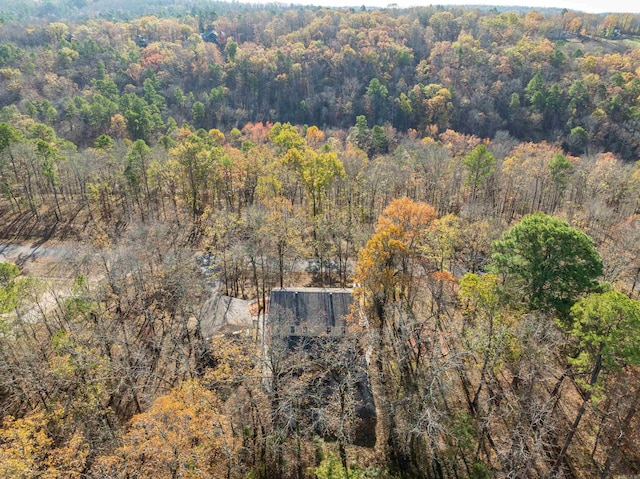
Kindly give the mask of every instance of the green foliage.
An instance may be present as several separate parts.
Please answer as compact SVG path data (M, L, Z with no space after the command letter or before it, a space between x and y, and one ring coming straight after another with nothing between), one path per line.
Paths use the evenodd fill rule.
M512 113L517 112L521 105L520 97L518 93L514 92L511 96L509 104L509 111Z
M103 134L98 137L94 143L94 147L97 149L101 149L106 150L112 148L115 143L113 139L109 135Z
M190 206L194 220L204 211L205 206L202 201L203 196L207 194L207 188L210 182L215 162L215 155L219 153L218 149L208 147L204 140L197 134L190 134L169 151L170 157L176 160L182 174L188 185L183 191L184 198ZM206 132L204 136L209 136Z
M455 449L459 449L469 451L473 450L474 443L474 439L477 435L477 431L473 423L473 420L471 416L465 412L456 414L451 421L450 432Z
M589 94L587 88L582 80L578 79L579 80L574 81L568 91L569 100L569 106L573 109L586 107L589 99Z
M2 153L9 148L12 143L19 141L21 136L18 130L9 124L4 122L0 122L0 153Z
M571 129L571 132L567 141L568 147L572 154L576 155L580 155L584 153L588 144L589 140L589 136L585 129L580 126Z
M178 127L176 120L172 117L169 117L166 122L165 125L167 134L170 134L176 131Z
M42 100L38 105L38 115L41 121L51 124L55 122L58 113L56 109L49 100Z
M473 462L470 473L470 479L491 479L493 476L488 466L483 462Z
M558 153L554 155L549 165L552 181L556 189L560 191L564 191L567 185L569 179L569 175L575 170L573 165L566 156Z
M546 311L566 315L573 304L581 295L595 288L597 278L602 275L603 266L592 239L584 233L557 218L539 212L525 217L503 235L501 239L492 244L492 269L497 273L503 275L505 290L512 299L523 301L529 309Z
M175 101L178 105L182 105L185 103L186 97L186 96L183 90L179 87L175 87L173 91L173 96Z
M106 127L109 123L111 116L118 110L118 105L113 101L101 94L96 94L91 99L89 103L83 102L81 108L82 115L86 118L88 125L95 127Z
M58 173L56 164L60 159L59 153L56 147L51 145L50 143L43 140L37 140L36 145L36 149L42 159L41 166L43 176L48 179L53 186L58 186Z
M219 86L211 89L209 93L209 100L211 105L216 106L220 106L224 101L226 96L226 92L224 86Z
M197 100L192 107L192 117L195 127L201 127L205 124L206 116L206 109L203 103Z
M556 114L562 111L563 105L563 96L559 86L556 82L549 88L547 96L545 106L548 111Z
M571 322L562 324L576 341L576 348L579 354L572 362L581 369L589 371L597 361L601 361L602 367L609 371L619 371L623 367L640 364L640 349L638 345L640 338L640 303L617 291L611 291L603 293L594 293L578 301L571 309Z
M355 465L349 467L346 471L339 458L330 452L315 470L316 479L393 479L393 476L389 475L385 470L372 466L365 468L361 468Z
M0 315L14 310L20 303L22 299L22 296L28 283L18 279L20 272L19 268L15 265L10 263L2 262L0 265Z
M10 66L14 65L23 57L24 53L22 49L12 43L3 43L0 47L0 67Z
M144 98L147 103L154 106L160 110L164 109L166 107L166 103L163 95L160 94L161 88L159 81L156 75L152 75L151 77L145 79L143 83Z
M296 127L288 123L283 124L279 123L275 123L271 129L269 136L272 142L279 147L284 152L293 149L302 149L304 144L304 140L298 131Z
M360 115L356 117L355 127L352 130L351 136L357 147L366 152L371 157L373 144L372 133L368 126L368 121L365 115Z
M152 133L156 127L159 127L163 124L156 106L149 106L145 100L132 93L127 93L120 98L120 108L123 113L129 133L134 140L140 139L148 141Z
M370 82L367 88L367 95L377 100L382 100L387 98L388 94L388 90L377 78L373 78Z
M146 167L151 151L144 140L140 139L134 142L125 160L125 167L124 174L128 181L131 187L135 189L139 188L145 177L146 173Z
M382 127L378 125L374 125L371 131L371 146L370 153L371 155L380 154L384 154L388 152L389 147L389 143L386 131Z
M473 186L475 188L481 186L494 171L495 165L495 158L493 154L487 150L486 145L479 145L463 158L463 163L467 170L467 176L465 180L465 184Z
M521 140L543 139L566 142L574 126L599 128L588 120L601 107L613 121L606 134L594 135L592 141L602 148L615 150L629 159L637 158L640 145L633 137L639 95L628 88L637 80L637 63L631 54L613 61L610 44L596 50L587 43L581 47L587 53L571 52L570 42L550 43L545 36L557 29L585 33L585 38L624 24L624 32L638 33L637 23L626 17L587 18L577 13L563 21L543 11L537 19L516 13L445 11L425 9L384 11L373 21L373 13L342 11L331 15L324 9L304 11L305 21L294 22L280 9L265 15L250 7L229 6L219 19L224 25L236 13L243 19L232 36L221 35L218 47L203 42L193 29L195 19L190 8L176 4L161 10L148 5L142 21L126 7L89 21L79 16L47 27L33 25L14 31L0 48L0 69L4 86L3 105L17 104L31 117L56 126L69 115L60 115L60 98L78 95L91 104L96 94L117 105L116 112L100 99L91 111L80 112L68 131L70 139L86 146L108 130L108 119L117 112L127 119L130 138L150 140L159 136L158 128L168 116L187 121L197 100L205 106L205 124L197 113L195 121L201 127L215 126L225 131L250 121L274 121L321 125L327 128L348 128L359 115L367 114L370 124L389 125L403 132L413 128L421 134L432 124L440 133L450 128L490 139L502 127ZM139 95L152 110L150 125L139 108L122 107L120 95ZM129 48L132 38L116 33L136 30L150 37L147 49ZM88 120L93 128L83 135L79 126ZM41 72L45 73L38 83L25 80ZM278 29L268 23L278 16ZM74 39L64 34L83 31ZM597 72L606 82L589 77ZM243 22L253 25L244 32Z
M225 46L225 51L229 60L229 61L234 62L237 54L238 49L238 45L237 42L233 41L228 41Z
M339 459L333 454L329 454L327 458L323 460L319 466L315 470L316 477L319 479L342 479L348 477Z
M596 232L610 282L636 295L640 278L634 246L640 173L618 160L639 158L640 80L638 57L619 43L589 40L604 22L640 32L634 17L509 12L433 7L363 11L222 5L220 44L204 43L194 25L205 22L196 7L178 2L120 8L88 17L81 11L65 25L54 25L55 12L86 1L26 2L25 10L48 12L46 21L1 24L0 86L0 185L6 233L80 235L97 248L105 270L78 281L71 290L42 302L42 320L30 307L28 321L14 321L28 284L13 267L0 282L0 310L4 313L0 405L4 411L53 410L63 401L66 421L83 411L103 411L87 426L91 467L120 446L132 412L144 410L178 378L201 373L209 347L199 336L199 295L177 305L176 297L192 286L176 276L178 250L192 247L215 252L215 270L227 294L264 300L273 284L302 281L348 284L355 256L359 297L372 336L359 339L381 342L371 371L384 373L376 387L387 394L391 436L380 449L409 476L488 478L493 474L525 475L553 461L544 430L562 430L576 400L566 401L567 382L558 392L558 407L536 416L535 405L551 404L548 380L562 368L567 337L573 341L570 361L578 384L602 362L602 390L636 365L637 307L610 292L589 296L603 267L590 238L559 220L539 214L526 217L494 243L492 272L458 279L445 271L482 271L491 242L512 219L540 209L570 218ZM243 394L224 394L243 448L230 474L252 467L260 477L296 476L295 448L285 432L273 430L273 400L253 375L243 375ZM315 474L320 477L386 477L384 470L348 468L335 456L324 459ZM333 437L334 417L295 417L303 457L319 427ZM607 434L629 395L607 401L599 448L616 444ZM576 42L552 42L546 37L559 27L582 33L581 52L570 53ZM143 230L142 222L168 240L158 249L148 237L121 238L123 230ZM299 260L313 254L321 256L322 274L298 274ZM565 334L538 318L558 313ZM291 390L309 380L320 393L317 378L304 373ZM150 40L146 49L134 44L137 30ZM198 475L193 458L185 458L185 471ZM58 194L65 211L50 218ZM115 474L83 470L88 477L119 477ZM114 259L129 244L141 251ZM329 400L326 415L334 414L341 402ZM607 451L598 448L592 459L594 468ZM62 137L80 145L77 154ZM185 446L201 451L203 442ZM578 435L592 440L587 428ZM168 270L154 262L172 263Z
M177 143L174 139L167 135L162 135L158 140L158 144L162 146L165 150L169 150L169 149L174 147L178 144Z
M20 275L20 271L18 267L14 264L5 262L0 262L0 286L5 288L14 280Z
M29 126L28 133L28 137L37 141L40 140L50 145L54 143L58 139L56 135L55 131L51 126L40 123L35 123Z
M474 313L477 311L483 311L496 310L499 304L499 298L498 277L493 274L486 274L481 277L472 273L466 273L460 280L460 298L465 302L465 311L469 313Z
M546 105L547 99L547 92L542 79L542 76L538 73L530 80L525 90L525 96L531 105L539 112L543 111Z
M328 151L318 152L310 148L306 148L301 151L296 148L290 148L283 159L283 163L295 170L303 184L306 192L311 201L313 210L313 216L316 216L321 210L322 201L327 190L332 180L345 176L345 172L344 167L335 152ZM281 132L277 138L283 139Z
M551 55L550 60L551 61L551 65L555 68L559 68L566 60L566 58L563 52L558 48L556 48Z
M105 79L98 79L93 81L96 90L102 95L112 101L117 101L118 97L118 90L117 86L113 80L108 77L103 78Z

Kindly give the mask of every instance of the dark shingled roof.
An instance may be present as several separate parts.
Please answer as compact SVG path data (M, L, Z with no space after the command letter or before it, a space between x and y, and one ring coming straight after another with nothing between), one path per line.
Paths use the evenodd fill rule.
M352 301L352 290L348 289L326 288L285 288L273 290L270 295L269 316L269 324L273 333L291 336L315 336L326 334L333 336L344 334L345 322L345 317L349 312Z

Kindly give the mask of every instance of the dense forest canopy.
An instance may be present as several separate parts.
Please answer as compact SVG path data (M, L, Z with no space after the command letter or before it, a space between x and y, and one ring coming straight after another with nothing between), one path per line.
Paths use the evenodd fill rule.
M565 152L610 151L630 161L638 157L638 55L635 41L640 29L640 16L631 14L591 15L563 10L545 15L533 10L525 14L457 8L446 11L437 7L364 11L240 6L226 13L230 5L161 6L161 14L137 16L130 10L114 9L98 15L90 8L101 4L25 4L18 11L6 13L0 34L3 42L0 60L4 85L1 98L2 119L16 121L18 114L55 126L59 135L82 146L90 146L101 133L120 134L111 123L115 115L123 115L130 138L154 142L175 123L225 131L253 122L275 121L317 125L323 128L352 128L358 115L366 115L368 126L389 125L401 132L413 130L424 136L427 126L439 134L447 129L486 138L503 129L519 140L562 144ZM205 42L202 35L211 29L217 34ZM49 5L53 22L40 10ZM81 20L63 18L76 13Z
M0 478L389 478L588 478L640 473L640 245L640 14L596 15L557 9L444 8L334 9L196 2L28 1L0 5L0 206L3 261L0 268ZM353 307L342 335L291 340L265 325L270 290L287 286L353 287ZM234 330L226 314L246 309L246 327Z

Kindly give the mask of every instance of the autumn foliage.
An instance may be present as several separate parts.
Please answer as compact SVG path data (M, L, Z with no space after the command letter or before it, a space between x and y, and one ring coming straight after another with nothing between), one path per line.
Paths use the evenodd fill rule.
M0 4L0 233L2 240L0 271L0 477L303 479L316 477L449 479L503 477L559 478L615 477L640 473L638 334L640 287L640 151L640 16L631 14L600 15L553 9L439 7L336 9L197 2L109 2L105 0L27 0ZM268 299L272 289L303 286L353 288L354 307L342 342L332 336L268 338Z

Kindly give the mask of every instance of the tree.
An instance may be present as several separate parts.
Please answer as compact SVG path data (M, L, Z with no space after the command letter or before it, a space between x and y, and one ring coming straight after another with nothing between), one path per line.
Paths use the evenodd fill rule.
M564 194L568 184L570 175L574 172L574 167L570 160L563 154L556 153L549 164L553 189L553 198L551 208L553 211L557 207L558 203Z
M11 173L6 173L2 175L2 186L4 191L14 203L19 213L21 213L21 209L18 194L16 190L19 186L23 182L17 168L17 162L12 151L12 147L21 140L21 134L13 127L7 123L1 121L0 126L0 158L6 154L11 165ZM23 185L26 195L32 205L31 197L28 193L27 184ZM4 160L0 165L0 170L4 170ZM32 213L34 208L32 206Z
M96 138L94 144L95 149L107 150L112 149L115 143L112 137L106 134L103 134Z
M283 154L294 148L299 150L303 149L305 141L304 140L298 131L297 128L289 123L282 124L278 122L279 123L274 124L269 133L269 137L274 144L278 146Z
M205 388L195 379L182 384L170 393L157 399L149 410L134 417L129 430L123 438L123 445L115 451L115 455L100 458L96 470L108 477L126 478L142 476L162 479L191 478L228 477L232 460L237 449L231 432L229 421L221 411L221 407L215 393Z
M285 284L285 276L287 265L294 260L305 256L306 250L303 238L303 234L305 226L304 219L300 213L285 197L275 197L270 200L265 212L267 220L262 226L262 231L271 250L272 257L276 259L278 272L278 283L281 289Z
M140 194L142 189L146 205L146 210L149 210L150 195L147 171L151 155L151 150L143 139L138 139L133 144L125 159L125 165L124 175L127 180L137 202L140 203Z
M192 118L195 126L200 128L205 126L206 122L206 109L203 103L197 100L192 107Z
M545 108L547 99L547 90L545 87L541 74L537 73L529 82L525 90L525 97L538 112L543 112Z
M53 193L56 207L55 211L56 219L60 220L62 216L57 190L59 183L57 167L57 163L61 158L57 147L44 140L38 140L36 144L36 149L41 158L41 168L42 174L47 181Z
M14 310L20 303L22 294L27 283L19 279L20 271L16 265L6 262L0 263L0 315Z
M236 41L231 40L226 43L225 48L225 53L226 53L229 60L233 63L235 60L237 53L238 49L238 45Z
M162 89L161 88L157 77L154 73L151 77L145 79L143 83L144 97L145 101L150 105L156 106L159 110L163 110L166 106L166 102L164 96L158 92Z
M371 147L370 156L378 154L386 154L389 149L389 141L387 137L387 133L384 128L379 125L374 125L371 131Z
M385 108L388 96L388 88L380 82L377 78L373 78L370 82L367 88L366 93L370 108L371 117L374 123L383 122L386 118Z
M580 230L557 218L539 212L525 217L504 234L501 239L493 242L492 269L503 276L504 287L509 297L524 302L529 309L553 312L566 316L574 302L584 293L594 289L596 285L596 279L603 273L603 266L592 239Z
M197 134L190 134L181 141L173 148L169 150L170 159L175 159L181 167L183 189L183 195L190 207L194 224L198 218L204 211L207 194L209 193L208 188L214 164L212 153L214 149L208 149L204 141Z
M369 154L372 146L371 130L368 127L368 123L367 119L365 115L360 115L356 117L356 122L354 128L352 128L351 135L357 147Z
M333 179L345 176L345 171L342 163L338 158L335 152L327 151L317 152L313 149L308 147L301 151L296 148L290 149L283 159L284 164L292 167L297 172L309 198L312 204L312 213L313 217L317 216L322 210L322 203L328 187Z
M156 127L162 125L162 121L160 117L158 109L155 105L149 106L145 100L132 93L127 93L121 97L120 104L120 108L123 112L129 134L133 140L141 139L148 141L151 135Z
M475 203L477 194L478 187L482 186L489 176L494 172L495 164L495 158L493 154L487 150L485 145L479 145L463 158L463 163L467 170L467 177L465 181L466 185L471 186L472 190L471 199L472 203Z
M572 128L569 136L567 140L567 146L570 152L575 155L582 155L587 149L589 142L589 136L585 129L579 125L574 128Z
M356 281L359 285L356 294L364 308L368 324L369 346L368 369L376 411L376 450L382 462L402 459L401 447L391 410L390 395L387 388L391 389L389 384L384 385L385 369L388 365L384 360L384 353L388 350L395 350L391 344L395 335L400 335L399 328L390 312L394 304L411 304L417 291L417 275L415 270L425 238L424 233L436 217L434 208L425 203L416 203L405 197L391 202L380 217L374 234L360 253L356 266Z
M419 256L425 238L424 231L436 217L434 208L425 203L417 203L405 197L400 199L393 200L384 211L377 224L376 231L358 257L356 268L357 282L361 284L361 294L364 294L372 310L372 319L381 320L385 303L400 297L410 297L412 293L412 260Z
M67 438L58 437L71 427L66 423L63 409L59 409L49 412L34 412L22 418L5 417L0 432L0 478L17 478L32 479L43 477L54 479L78 479L85 477L84 472L87 466L87 458L89 454L89 449L80 431L72 431Z
M640 336L640 302L631 299L619 292L611 291L599 294L592 294L578 301L571 309L571 321L564 326L575 341L575 346L578 354L570 359L570 363L583 373L587 374L589 380L580 382L585 390L582 403L552 469L556 472L561 465L584 414L588 403L597 391L597 385L601 375L614 373L626 367L640 364L640 350L637 346Z

